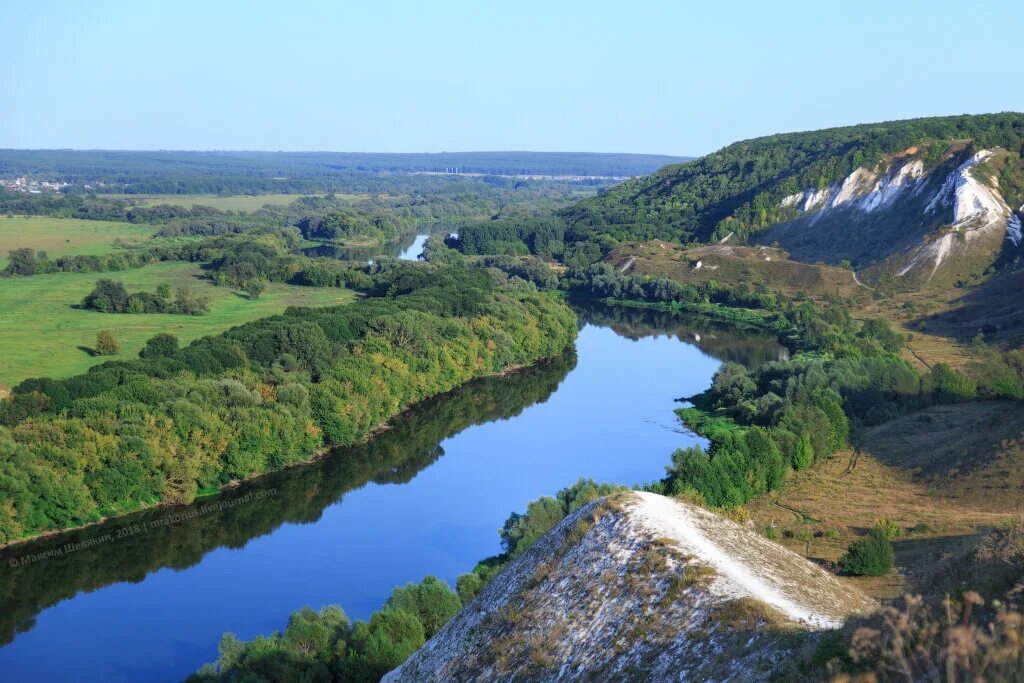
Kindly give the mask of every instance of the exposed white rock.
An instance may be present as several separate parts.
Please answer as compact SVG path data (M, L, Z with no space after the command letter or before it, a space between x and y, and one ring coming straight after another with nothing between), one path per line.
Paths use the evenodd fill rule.
M475 599L384 681L550 681L643 679L660 681L767 680L777 675L791 657L794 633L834 627L849 615L874 610L874 602L810 562L749 529L703 509L650 493L634 493L592 503L566 518L497 576Z
M913 271L926 271L929 281L954 251L968 248L957 244L957 236L966 244L993 237L995 231L1004 231L1007 239L1018 245L1022 244L1021 219L1012 212L998 192L996 179L977 179L972 171L973 167L992 157L993 150L980 150L962 163L944 179L936 192L927 202L923 213L933 215L942 210L951 210L950 224L953 228L938 237L904 252L898 275L904 276ZM812 225L833 210L846 207L868 213L885 209L902 196L916 195L935 185L925 173L922 159L912 159L896 164L881 178L866 169L858 168L840 183L819 191L806 190L782 199L781 206L793 206L805 213L812 213L808 221Z
M897 198L916 185L915 192L921 187L916 181L920 180L924 174L923 162L918 159L902 165L897 169L893 170L877 182L869 194L863 197L860 203L860 208L867 212L871 212L890 204Z
M705 509L652 493L637 492L638 502L633 509L639 523L657 537L669 538L676 542L684 553L713 568L718 577L711 587L724 597L751 597L772 606L792 620L813 628L838 628L852 611L870 611L874 605L869 599L812 563L749 529L725 519Z
M913 160L894 167L882 177L878 178L877 174L865 168L857 168L841 182L821 190L807 190L785 197L779 205L782 207L794 206L806 214L818 208L823 212L846 205L868 212L874 211L891 203L897 198L908 191L917 189L918 183L924 176L924 169L922 160Z
M926 207L926 212L932 213L942 207L952 204L954 208L954 224L962 223L975 217L989 209L998 210L998 204L1006 205L993 197L993 190L983 185L976 180L970 171L971 167L988 159L992 154L992 150L981 150L968 159L946 178L939 190Z
M876 178L875 174L863 168L857 168L841 183L831 198L828 204L828 208L833 208L850 202L864 193L865 189L871 186Z

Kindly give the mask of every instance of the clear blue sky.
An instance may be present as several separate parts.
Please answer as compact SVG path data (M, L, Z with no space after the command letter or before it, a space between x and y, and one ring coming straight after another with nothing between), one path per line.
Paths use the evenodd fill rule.
M725 2L610 2L437 0L422 2L367 0L362 2L100 1L0 0L0 147L388 151L551 150L704 154L735 140L765 134L914 116L1024 109L1020 76L1024 1L991 1Z

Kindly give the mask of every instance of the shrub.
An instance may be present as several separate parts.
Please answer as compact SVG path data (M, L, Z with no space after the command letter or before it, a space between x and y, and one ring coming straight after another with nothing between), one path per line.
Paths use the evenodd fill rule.
M261 279L254 279L246 282L242 287L250 299L257 299L267 290L267 282Z
M427 576L420 584L411 583L404 587L395 588L385 607L404 611L415 615L423 626L425 638L430 638L450 619L461 609L462 604L459 598L446 583L432 576Z
M843 570L851 574L861 576L881 576L887 574L892 569L894 561L893 547L884 530L875 527L866 539L860 539L849 545L847 553L840 559L840 564Z
M896 538L902 535L902 528L896 521L890 518L879 518L876 523L876 528L882 531L888 539Z
M178 337L167 333L160 333L149 339L146 343L143 349L139 351L139 356L143 358L171 357L178 351Z
M120 345L112 333L108 330L102 330L97 333L95 350L98 355L105 356L115 355L120 352Z

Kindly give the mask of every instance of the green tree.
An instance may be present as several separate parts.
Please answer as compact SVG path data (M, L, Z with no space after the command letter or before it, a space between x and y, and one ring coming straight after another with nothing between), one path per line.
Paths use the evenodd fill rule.
M381 675L394 668L403 662L425 642L425 636L422 624L416 616L403 610L386 608L372 614L369 626L369 636L364 646L364 651L371 664L378 668Z
M458 595L453 592L446 583L433 576L427 576L420 584L410 583L404 587L395 588L385 606L415 614L422 624L426 638L430 638L461 609L461 602Z
M463 573L457 578L456 589L463 606L468 605L483 588L485 584L484 580L475 572Z
M178 338L172 334L166 333L160 333L149 339L138 355L142 358L153 358L173 356L177 352L179 343Z
M863 576L883 576L891 571L894 563L894 551L885 529L879 528L873 528L866 539L860 539L850 544L846 553L840 559L840 564L844 571L854 575Z
M257 299L267 290L267 284L265 280L261 279L252 279L244 283L243 288L250 299Z
M105 356L117 355L120 351L120 345L110 330L100 330L97 334L95 350L98 355Z

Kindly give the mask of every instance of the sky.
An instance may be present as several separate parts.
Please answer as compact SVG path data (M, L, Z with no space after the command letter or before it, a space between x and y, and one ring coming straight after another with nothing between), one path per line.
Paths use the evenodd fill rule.
M1024 3L1019 0L810 2L534 0L498 3L475 0L389 1L105 1L0 0L0 148L179 149L413 152L491 150L628 152L701 155L737 140L775 133L919 116L1024 110L1024 91L1019 84Z

